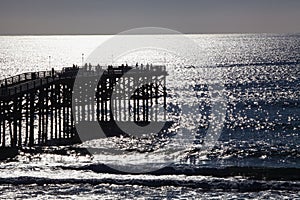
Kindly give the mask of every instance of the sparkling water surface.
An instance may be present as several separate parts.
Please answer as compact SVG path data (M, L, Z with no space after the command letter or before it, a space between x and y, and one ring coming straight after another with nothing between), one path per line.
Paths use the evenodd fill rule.
M226 120L219 140L211 151L201 152L192 147L187 147L186 155L177 159L172 167L175 172L184 169L221 169L225 167L233 167L237 169L245 167L250 171L258 167L266 169L277 168L282 175L287 168L300 169L300 139L299 135L300 125L299 93L300 83L300 34L219 34L215 35L186 35L199 45L198 51L188 50L195 59L192 67L182 59L170 54L147 50L131 53L121 58L117 58L112 55L111 64L127 63L131 65L138 63L165 64L169 73L168 82L169 103L168 112L172 118L185 107L179 103L188 104L193 100L187 98L183 99L179 96L182 92L197 100L201 113L197 113L198 130L193 135L195 144L200 144L209 126L209 116L210 92L205 88L205 84L216 82L223 84L226 97ZM33 153L28 150L22 151L14 160L0 162L0 197L5 199L22 198L55 198L120 199L144 198L155 199L217 199L221 198L232 199L284 198L291 199L299 198L299 181L292 181L283 175L281 180L253 180L248 177L233 176L229 177L204 176L197 174L141 174L137 175L105 173L102 163L116 161L101 157L92 157L79 150L89 145L85 144L63 147L53 147L43 148ZM82 65L82 53L85 61L89 54L104 41L113 36L0 36L0 64L1 78L7 77L25 72L41 70L60 69L74 64ZM113 144L134 152L153 145L165 145L166 140L154 144L152 140L135 140L131 138L108 138L101 141L102 146ZM189 116L181 116L181 126L190 126ZM161 40L168 36L156 35ZM255 185L261 186L256 190Z

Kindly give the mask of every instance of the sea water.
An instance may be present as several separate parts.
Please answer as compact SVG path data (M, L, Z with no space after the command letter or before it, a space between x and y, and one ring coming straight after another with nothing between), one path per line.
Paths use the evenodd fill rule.
M299 170L300 166L300 93L300 34L194 34L196 35L185 35L199 45L198 51L187 50L195 59L195 63L191 65L180 58L145 50L131 54L117 60L113 55L109 64L126 63L133 66L137 63L150 63L166 65L171 78L168 79L169 94L168 105L170 116L180 113L181 103L189 104L188 98L180 99L178 91L188 88L185 92L188 96L196 98L200 113L197 122L198 129L193 135L195 144L200 143L208 126L209 104L208 91L200 89L212 79L207 75L213 73L214 80L223 85L226 98L226 115L221 134L213 148L204 153L199 150L188 148L184 156L165 169L155 173L133 174L116 173L112 170L108 170L104 160L82 153L83 145L41 148L35 151L24 150L13 160L2 161L0 165L0 197L4 199L25 198L53 198L124 199L140 198L159 199L234 199L238 198L247 199L257 198L266 199L299 198L300 194ZM55 69L59 70L73 65L82 65L93 50L113 36L109 35L93 36L0 36L0 77L4 78L25 72ZM143 145L145 141L135 141L127 138L106 138L101 141L104 145L117 144L128 150L134 151L140 148L139 142ZM184 126L190 122L181 120L180 126ZM285 174L287 171L295 174L294 178ZM163 40L165 35L155 35ZM248 176L242 176L245 172Z

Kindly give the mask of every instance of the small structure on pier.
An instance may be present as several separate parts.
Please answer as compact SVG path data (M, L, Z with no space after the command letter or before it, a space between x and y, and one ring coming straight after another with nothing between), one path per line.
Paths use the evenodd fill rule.
M166 109L166 95L165 78L166 74L164 66L152 66L148 65L136 67L122 66L115 67L111 66L105 69L100 66L85 65L83 69L80 69L76 66L65 68L60 71L47 71L26 73L5 79L0 81L0 146L5 147L9 146L13 147L32 146L37 145L58 144L62 141L78 141L78 135L75 127L75 123L89 122L98 122L108 136L122 134L122 131L117 128L115 122L134 122L140 125L160 121L161 117L165 118L165 115L159 116L159 109L148 109L157 104ZM121 88L125 90L133 84L145 79L145 77L151 77L153 83L145 84L135 90L132 96L125 98L111 98L116 84L121 84ZM72 99L74 92L74 85L75 79L82 81L86 87L96 86L94 91L95 95L93 98L85 97L85 93L80 93L79 98ZM149 75L150 67L152 73ZM103 71L100 78L99 73Z

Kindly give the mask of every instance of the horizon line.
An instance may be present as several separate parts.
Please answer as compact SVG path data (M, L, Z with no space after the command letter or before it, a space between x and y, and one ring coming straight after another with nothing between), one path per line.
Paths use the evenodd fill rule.
M24 34L22 33L18 34L0 34L0 36L93 36L100 35L98 36L104 35L117 35L120 33L89 33L91 34L85 33L74 33L76 34L68 33L65 34L53 33L48 34L44 33L41 34L37 33L38 34L26 33ZM201 33L183 33L181 34L190 35L198 35L196 34L203 35L210 35L208 34L215 35L222 35L229 34L227 35L240 34L284 34L300 34L300 32L206 32L208 33L203 32ZM177 34L170 33L164 34L166 33L141 33L137 34L120 34L123 35L175 35Z

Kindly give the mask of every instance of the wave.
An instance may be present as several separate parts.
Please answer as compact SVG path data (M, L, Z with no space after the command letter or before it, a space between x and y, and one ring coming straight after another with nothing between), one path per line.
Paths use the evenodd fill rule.
M179 175L198 176L196 175L205 176L210 176L222 178L234 177L237 176L247 178L253 180L273 180L282 181L286 180L291 181L300 181L300 168L281 168L259 167L239 167L237 166L218 168L199 167L187 165L183 165L177 164L179 165L168 166L163 168L156 171L145 173L152 175ZM84 170L82 171L89 170L98 173L123 174L129 174L124 172L113 169L109 167L104 164L90 164L92 165L78 166L62 166L61 168L65 170Z
M180 187L195 188L207 191L211 190L226 191L251 192L255 192L267 190L279 190L300 191L300 182L282 181L272 181L256 180L234 179L227 179L207 178L199 177L199 179L195 178L191 179L186 177L180 179L175 177L169 178L151 177L133 177L135 176L125 177L120 176L117 178L86 178L80 179L72 178L62 179L42 178L38 177L22 176L24 177L4 178L0 178L0 184L19 185L28 185L35 184L39 185L52 184L87 184L96 185L103 184L126 185L136 185L150 187L158 187L169 186Z

